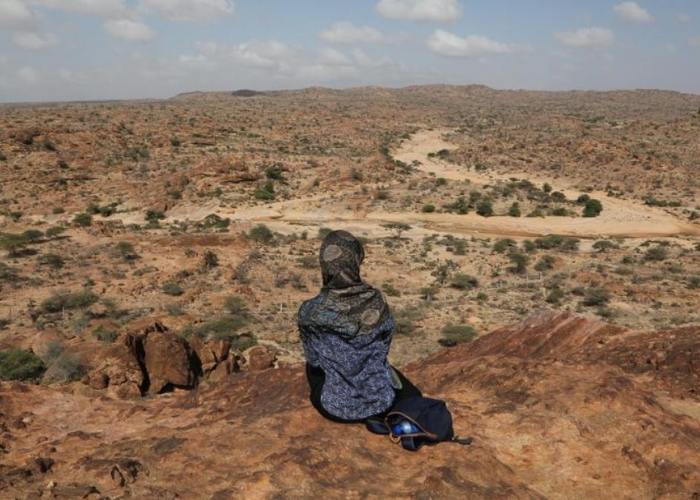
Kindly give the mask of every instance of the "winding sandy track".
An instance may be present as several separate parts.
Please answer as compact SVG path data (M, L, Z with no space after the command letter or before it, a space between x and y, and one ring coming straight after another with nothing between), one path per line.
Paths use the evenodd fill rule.
M447 232L469 235L521 237L534 237L552 234L594 238L609 237L663 237L700 234L700 227L686 223L659 209L646 206L639 202L608 197L604 192L595 192L590 195L601 200L604 207L602 214L596 218L566 217L531 218L493 217L485 218L472 213L465 215L438 213L395 213L383 211L358 212L348 208L342 192L331 195L337 202L329 201L327 193L312 197L276 202L264 206L225 212L214 206L182 207L172 211L170 218L198 220L212 213L239 221L264 222L277 231L289 233L311 227L326 226L351 230L367 236L384 236L388 233L380 224L398 221L409 223L415 228L405 235L416 239L435 232ZM453 180L469 180L477 184L486 184L515 177L529 180L536 184L548 182L566 194L569 199L575 198L581 193L569 185L561 185L566 181L537 178L525 172L505 175L476 172L427 156L432 152L456 147L442 139L447 130L424 130L415 134L394 153L394 158L406 163L420 162L419 170L427 175ZM323 208L317 208L320 201Z

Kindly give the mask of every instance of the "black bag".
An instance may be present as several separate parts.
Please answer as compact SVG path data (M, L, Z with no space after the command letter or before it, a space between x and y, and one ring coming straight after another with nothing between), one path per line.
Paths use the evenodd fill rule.
M434 445L440 442L448 441L466 445L471 444L473 438L461 438L454 435L452 416L444 401L440 400L422 397L410 397L396 402L386 415L385 420L386 425L390 431L390 436L393 442L401 444L404 449L411 451L416 451L425 444ZM395 432L402 422L408 422L414 426L414 432Z

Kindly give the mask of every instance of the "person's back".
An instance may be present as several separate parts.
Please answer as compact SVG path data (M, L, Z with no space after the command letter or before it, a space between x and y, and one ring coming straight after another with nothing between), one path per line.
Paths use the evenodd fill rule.
M409 395L420 395L420 391L390 366L387 359L394 327L394 319L381 292L363 281L360 276L360 265L364 258L364 250L358 240L347 231L333 231L325 238L320 250L320 261L324 286L317 296L304 302L299 309L298 322L307 362L307 375L311 388L311 402L322 415L336 421L360 421L389 410L399 392Z

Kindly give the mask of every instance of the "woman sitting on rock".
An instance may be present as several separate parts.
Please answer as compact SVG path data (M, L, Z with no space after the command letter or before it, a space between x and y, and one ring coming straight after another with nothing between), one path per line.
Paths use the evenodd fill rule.
M301 305L298 314L298 324L307 362L306 372L311 390L310 401L322 416L334 421L350 423L367 422L367 427L374 432L389 432L383 425L383 414L390 409L395 400L413 396L420 396L421 392L397 370L391 367L387 359L394 327L394 319L381 292L363 281L360 276L360 266L364 258L364 250L360 242L348 231L333 231L326 236L320 248L320 261L323 285L319 294Z

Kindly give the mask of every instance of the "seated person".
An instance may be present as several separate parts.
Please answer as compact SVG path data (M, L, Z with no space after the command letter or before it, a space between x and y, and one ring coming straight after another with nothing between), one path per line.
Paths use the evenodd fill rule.
M328 233L320 248L320 261L323 285L318 295L302 303L298 313L298 324L307 362L306 372L311 390L310 401L320 414L333 421L349 423L368 422L368 428L372 431L372 425L382 427L383 414L392 407L395 400L421 395L420 391L397 370L391 367L387 359L394 327L394 320L382 292L360 279L360 266L364 258L364 250L361 243L349 232L341 230Z

